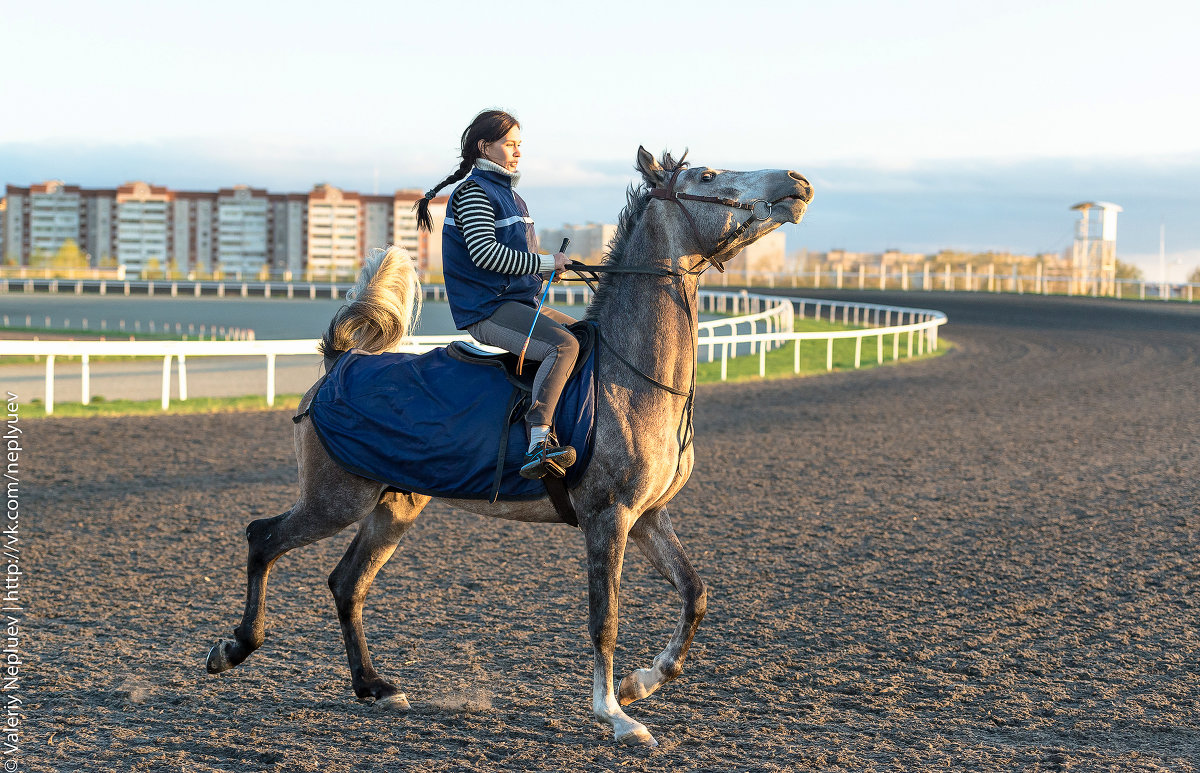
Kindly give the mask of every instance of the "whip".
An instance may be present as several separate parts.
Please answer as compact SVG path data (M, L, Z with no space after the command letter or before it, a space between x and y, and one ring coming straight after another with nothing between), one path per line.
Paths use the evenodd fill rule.
M535 313L535 319L525 340L520 353L517 365L516 371L518 375L522 374L523 364L528 345L537 322L540 317L540 311L547 297L549 289L555 278L557 272L552 272L549 282L547 281ZM564 238L558 252L566 253L565 252L570 242L570 238Z

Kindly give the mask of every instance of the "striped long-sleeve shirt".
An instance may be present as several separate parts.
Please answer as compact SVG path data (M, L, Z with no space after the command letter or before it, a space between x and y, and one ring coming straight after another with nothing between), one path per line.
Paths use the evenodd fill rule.
M471 260L482 268L500 273L518 275L554 271L554 256L514 250L501 244L496 240L496 218L491 204L482 188L472 181L466 181L454 196L453 217L465 240Z

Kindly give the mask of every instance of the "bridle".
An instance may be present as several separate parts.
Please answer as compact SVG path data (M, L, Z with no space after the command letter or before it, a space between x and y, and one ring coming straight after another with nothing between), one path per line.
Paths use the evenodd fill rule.
M707 254L703 255L699 265L708 264L716 268L720 272L724 272L723 263L712 259L718 254L728 249L753 224L770 219L774 205L792 196L786 195L772 201L760 198L745 202L713 196L702 196L677 192L675 188L677 178L686 165L681 163L675 167L666 188L652 188L649 192L650 197L677 203L687 220L698 245L702 245L703 241L693 216L683 204L683 200L717 204L750 211L752 215L743 222L730 234L716 244Z
M649 197L677 203L685 216L697 245L701 246L704 240L692 215L683 204L684 200L716 204L750 211L752 216L743 222L731 233L722 239L693 266L685 270L674 270L663 268L635 267L623 267L585 264L574 261L570 262L564 270L574 272L595 291L594 281L598 280L600 274L611 273L644 274L668 277L681 277L701 274L711 266L724 273L723 262L714 260L715 256L730 248L753 224L770 220L774 205L793 196L785 195L771 201L759 198L746 202L714 196L702 196L678 192L675 188L678 176L688 166L681 162L674 169L665 188L651 188L648 192Z
M647 192L650 197L678 203L685 216L698 246L704 244L699 229L692 215L683 204L683 200L717 204L750 211L752 215L730 234L722 239L692 267L686 270L651 267L627 267L585 264L574 261L568 263L564 270L574 272L595 291L599 274L640 274L679 278L702 273L711 266L724 273L723 263L712 258L726 250L752 225L769 219L776 204L792 196L786 195L772 201L757 198L747 202L712 196L701 196L678 192L675 188L678 177L687 164L679 163L674 169L665 188L652 188ZM598 341L631 371L654 386L673 395L686 397L682 419L686 420L682 448L686 449L692 443L692 418L696 380L696 341L692 340L693 350L693 366L689 388L682 390L656 380L638 368L618 352L601 334ZM680 296L690 319L691 312L685 292Z

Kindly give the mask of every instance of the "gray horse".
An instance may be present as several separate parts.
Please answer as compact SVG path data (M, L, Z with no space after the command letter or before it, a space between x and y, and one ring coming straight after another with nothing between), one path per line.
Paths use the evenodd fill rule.
M673 531L666 506L689 478L695 460L691 438L698 321L696 300L699 273L711 265L720 269L741 249L786 222L799 223L812 196L812 187L799 173L781 170L741 172L689 166L665 153L660 161L640 147L636 164L646 184L631 190L587 317L599 324L603 339L598 364L599 390L595 421L595 453L585 474L570 493L586 543L589 584L589 627L594 649L593 715L612 728L617 742L655 746L653 735L621 709L679 676L686 653L706 609L706 589ZM294 426L301 498L287 513L248 524L247 605L232 641L222 640L210 650L206 668L213 674L232 669L263 644L266 580L272 564L287 551L333 535L361 520L363 524L329 579L348 655L353 687L358 698L386 707L408 709L405 694L374 671L360 615L371 582L430 499L422 495L387 492L384 485L342 470L327 454L307 418ZM364 266L351 303L338 311L322 344L327 357L357 347L379 353L397 345L420 306L411 260L395 247ZM665 650L647 667L626 675L614 693L613 658L617 634L618 593L625 550L630 536L654 567L676 588L683 602L679 622ZM549 499L515 502L445 500L454 507L482 515L525 522L555 523L561 521ZM313 400L316 386L301 399L301 411Z

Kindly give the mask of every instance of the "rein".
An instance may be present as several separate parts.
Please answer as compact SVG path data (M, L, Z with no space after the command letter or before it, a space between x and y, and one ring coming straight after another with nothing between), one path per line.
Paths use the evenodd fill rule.
M787 195L771 201L764 199L754 199L748 202L712 196L701 196L679 192L675 190L677 179L684 167L682 163L675 167L666 188L653 188L648 192L651 197L667 201L673 201L679 205L687 220L698 245L704 244L692 215L683 204L684 200L715 204L750 211L752 215L726 237L717 243L702 259L716 268L720 272L724 272L723 264L713 260L714 256L727 249L754 223L769 220L775 205L791 196Z

